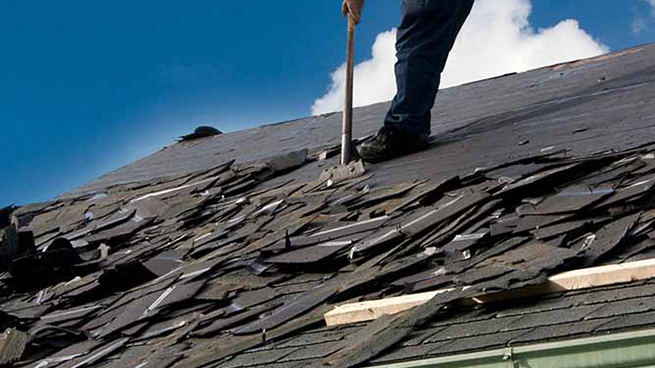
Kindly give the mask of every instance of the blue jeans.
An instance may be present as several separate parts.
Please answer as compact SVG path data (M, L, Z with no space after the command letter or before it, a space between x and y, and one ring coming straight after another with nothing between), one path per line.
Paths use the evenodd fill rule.
M431 118L431 110L434 105L440 82L440 77L457 36L472 8L474 0L403 0L401 23L397 31L396 51L398 60L395 66L397 93L383 124L390 128L408 134L430 134Z

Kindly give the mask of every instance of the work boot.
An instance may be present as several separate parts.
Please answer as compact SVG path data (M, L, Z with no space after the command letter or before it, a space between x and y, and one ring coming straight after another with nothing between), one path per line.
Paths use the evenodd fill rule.
M359 154L364 161L371 163L375 163L385 161L394 158L412 153L427 148L429 144L429 137L425 134L418 134L416 135L403 133L385 126L384 125L372 139L365 142L358 148Z

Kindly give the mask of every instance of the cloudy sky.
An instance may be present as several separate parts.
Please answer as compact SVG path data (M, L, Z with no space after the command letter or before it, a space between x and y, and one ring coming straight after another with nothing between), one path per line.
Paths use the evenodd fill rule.
M189 132L199 125L212 125L227 132L339 109L343 89L341 84L345 45L345 24L339 13L340 0L253 0L244 8L244 2L200 0L187 3L172 0L95 2L72 0L63 2L25 0L0 2L0 42L4 51L0 64L0 115L4 148L0 156L0 206L46 200L173 142L175 137ZM444 74L443 87L649 43L655 39L655 0L477 0L473 11L458 40ZM369 0L357 37L356 105L363 105L391 99L395 91L393 72L395 27L399 22L401 0Z
M524 71L561 62L596 56L607 52L611 49L580 26L580 22L572 18L565 18L553 25L542 28L535 28L530 19L533 11L532 0L477 0L452 52L442 78L442 88L459 85L465 83L508 73ZM395 28L379 34L372 47L371 58L358 64L356 68L355 95L354 102L357 107L392 99L396 91L393 67L396 60L394 47L396 34ZM312 114L320 114L342 109L345 67L342 65L331 74L332 82L327 93L315 101L312 107Z

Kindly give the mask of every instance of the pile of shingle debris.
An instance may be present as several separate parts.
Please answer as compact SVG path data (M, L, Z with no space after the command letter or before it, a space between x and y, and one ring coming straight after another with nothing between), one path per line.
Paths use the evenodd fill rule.
M567 157L566 152L546 153L440 182L424 181L377 188L373 174L342 181L321 180L272 186L269 179L297 169L315 158L305 150L249 165L224 164L205 172L142 183L114 186L104 192L3 210L0 255L0 363L23 367L205 367L222 366L242 353L289 338L309 328L325 324L323 316L337 304L447 288L456 289L406 313L379 319L363 329L357 343L345 342L326 353L320 364L355 367L396 345L427 322L448 318L450 304L462 298L505 291L543 282L552 272L650 257L655 249L655 203L652 199L655 182L655 155L646 149L600 154L582 159Z

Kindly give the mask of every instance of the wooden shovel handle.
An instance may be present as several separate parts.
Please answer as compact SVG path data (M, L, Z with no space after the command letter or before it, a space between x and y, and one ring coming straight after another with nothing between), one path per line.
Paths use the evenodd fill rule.
M352 149L352 131L353 109L353 95L354 73L354 47L355 31L356 25L352 17L348 16L348 23L347 50L346 73L345 94L342 129L342 141L341 164L346 165L350 162Z

